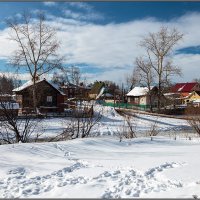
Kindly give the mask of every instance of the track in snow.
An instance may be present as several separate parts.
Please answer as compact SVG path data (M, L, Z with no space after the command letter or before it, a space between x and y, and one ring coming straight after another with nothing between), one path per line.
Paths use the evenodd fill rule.
M78 161L74 161L76 162L70 166L53 172L44 176L36 176L32 178L27 177L26 170L21 167L13 169L8 171L8 178L0 181L0 198L19 198L33 196L53 190L56 187L63 187L67 185L75 185L86 184L95 185L99 183L102 183L109 186L102 194L101 198L107 198L140 197L143 193L147 194L151 192L156 192L165 191L175 187L183 187L182 183L178 181L170 180L165 177L160 175L163 170L171 169L172 168L181 166L183 164L175 163L166 163L157 167L152 168L144 172L139 171L134 169L128 170L123 170L123 169L111 171L105 171L97 176L90 178L82 176L72 176L71 173L76 170L77 171L80 169L85 168L92 167L88 165Z

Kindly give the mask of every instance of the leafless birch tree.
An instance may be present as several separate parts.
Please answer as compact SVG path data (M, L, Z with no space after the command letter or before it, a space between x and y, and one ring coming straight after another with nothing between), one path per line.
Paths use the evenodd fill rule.
M151 113L153 108L152 103L152 96L151 87L154 81L153 76L153 70L150 62L149 61L145 61L142 57L137 57L135 61L137 77L138 77L138 82L142 85L147 87L149 92L148 93L149 99L150 109Z
M169 80L169 77L173 76L178 74L179 75L181 71L179 68L172 65L170 54L172 53L173 49L178 42L178 41L182 39L183 35L183 34L179 33L174 27L174 29L170 31L167 27L162 27L158 32L154 33L150 33L141 41L140 45L144 48L145 48L147 55L147 57L151 66L155 73L158 85L158 108L160 111L161 105L162 89L166 84Z
M13 41L17 44L17 48L14 52L10 59L10 64L14 66L18 69L24 68L30 75L32 79L33 83L33 101L34 109L36 110L37 103L36 94L36 82L39 77L43 75L56 68L61 67L61 63L63 59L59 56L58 57L57 51L59 47L59 43L56 37L56 30L48 25L45 20L45 16L42 12L38 12L36 18L33 18L30 13L24 12L21 19L10 18L5 21L10 29L10 35L9 39Z

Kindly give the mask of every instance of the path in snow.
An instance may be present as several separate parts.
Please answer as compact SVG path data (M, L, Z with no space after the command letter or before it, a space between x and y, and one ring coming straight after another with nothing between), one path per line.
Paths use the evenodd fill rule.
M36 196L43 193L48 192L57 187L63 187L69 185L85 184L94 185L104 182L104 184L108 184L109 186L104 192L101 197L104 198L137 197L140 197L142 193L147 194L151 192L156 192L165 191L171 188L178 187L182 187L183 185L180 181L170 180L163 176L159 175L162 171L168 169L181 166L181 164L173 162L171 163L166 163L157 167L152 168L144 172L133 169L129 170L124 170L124 169L109 171L105 171L97 176L90 178L82 176L72 176L71 173L76 170L77 172L79 169L91 167L78 161L74 161L76 162L70 166L53 172L44 176L36 176L31 178L27 177L26 170L22 167L16 168L8 171L8 178L0 181L0 198L19 198L32 196Z

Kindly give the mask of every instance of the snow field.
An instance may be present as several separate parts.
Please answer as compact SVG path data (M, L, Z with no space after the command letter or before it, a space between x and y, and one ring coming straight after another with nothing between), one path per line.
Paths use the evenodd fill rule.
M91 138L80 139L59 142L43 143L35 143L3 145L0 146L1 155L0 160L0 198L103 198L130 198L149 197L153 198L160 197L184 198L189 197L190 199L194 195L200 196L200 162L198 158L200 149L200 138L193 137L190 141L183 133L181 136L180 131L185 130L189 130L189 126L185 120L137 114L137 117L132 119L132 123L136 125L136 132L140 137L119 142L119 137L115 135L121 130L120 127L123 126L123 117L118 114L113 108L107 107L103 107L103 115L100 121L92 130ZM69 121L69 119L57 118L47 118L41 123L45 130L43 137L53 137L61 133ZM147 132L156 121L160 134L151 140L149 137L144 137ZM176 141L173 134L169 137L170 132L173 131L179 136ZM102 109L100 105L95 105L95 113Z
M163 137L155 138L153 142L148 138L139 138L120 142L112 137L96 138L79 139L71 141L52 143L18 144L0 146L3 157L0 158L0 198L45 197L70 197L77 198L81 197L112 198L156 197L159 193L163 198L165 192L173 191L173 197L180 197L181 194L185 197L192 197L192 195L200 195L199 190L193 189L199 187L200 174L198 170L200 163L199 161L194 161L193 157L197 156L200 148L199 141L180 140L174 141ZM10 156L5 160L7 150ZM11 161L12 165L8 165Z
M137 133L137 136L145 136L146 134L151 128L154 123L157 122L157 129L159 130L160 134L161 135L165 135L169 136L171 131L171 135L173 135L173 133L177 133L177 131L187 132L185 131L191 132L191 129L186 120L180 119L161 117L154 116L150 115L138 114L137 113L136 118L131 118L132 124L134 124L136 133ZM123 117L118 114L112 107L106 107L108 106L103 107L100 105L95 105L94 107L95 113L100 112L98 111L102 112L102 117L100 121L95 125L91 131L91 137L96 136L101 136L118 135L121 130L124 123L124 121ZM71 122L69 118L48 118L50 119L45 119L43 122L44 132L43 137L51 137L55 136L60 133L62 133L63 129L68 125L66 124ZM185 137L186 134L181 134Z

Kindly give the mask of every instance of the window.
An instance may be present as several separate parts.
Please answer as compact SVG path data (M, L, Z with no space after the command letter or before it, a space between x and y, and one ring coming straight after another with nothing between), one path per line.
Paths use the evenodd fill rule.
M47 96L47 102L52 102L52 96Z

